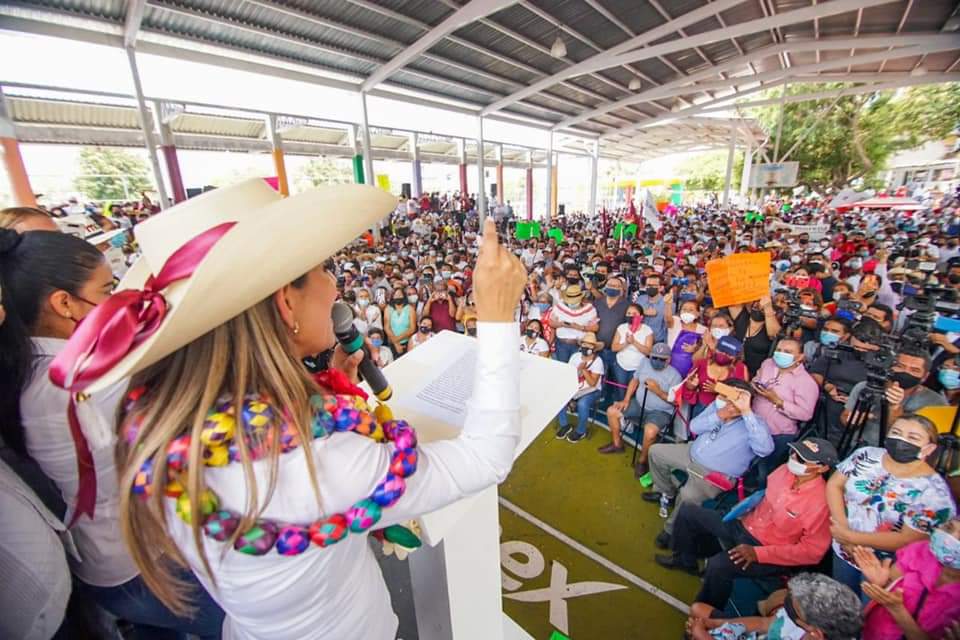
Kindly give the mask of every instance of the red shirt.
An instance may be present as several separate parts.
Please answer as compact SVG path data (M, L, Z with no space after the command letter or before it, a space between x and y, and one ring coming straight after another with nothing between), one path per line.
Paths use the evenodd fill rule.
M826 484L822 476L794 487L795 477L784 463L768 476L766 492L758 506L742 518L742 524L749 533L762 544L756 548L758 562L784 566L797 566L818 564L830 546L831 541L829 515L826 499Z

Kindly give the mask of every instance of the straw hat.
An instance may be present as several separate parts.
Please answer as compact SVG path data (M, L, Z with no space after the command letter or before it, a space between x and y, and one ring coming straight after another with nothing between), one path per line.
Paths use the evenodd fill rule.
M569 285L563 292L562 297L565 302L579 302L584 298L585 294L580 285L575 284L573 285Z
M326 186L283 199L263 179L251 179L232 186L210 191L177 205L135 227L135 235L143 254L123 278L116 293L86 316L51 367L51 379L68 390L94 392L111 385L151 365L236 316L315 267L395 208L393 196L372 186L354 185Z
M590 345L597 351L601 351L605 346L603 342L598 341L595 333L591 332L585 332L583 336L580 338L579 343L581 345Z

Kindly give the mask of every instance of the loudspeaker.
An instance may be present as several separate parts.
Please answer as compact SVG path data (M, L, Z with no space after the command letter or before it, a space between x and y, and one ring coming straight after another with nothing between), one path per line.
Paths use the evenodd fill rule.
M490 184L490 196L493 198L497 198L498 192L498 184L494 182Z
M561 203L561 204L558 205L558 216L564 216L565 214L565 205Z
M407 199L411 198L411 183L402 183L401 193L403 197Z

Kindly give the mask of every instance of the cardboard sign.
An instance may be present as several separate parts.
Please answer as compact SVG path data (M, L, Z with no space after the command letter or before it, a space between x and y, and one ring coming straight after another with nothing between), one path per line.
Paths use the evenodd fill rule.
M791 234L796 235L803 233L807 233L811 241L816 241L830 236L831 226L825 223L800 225L802 224L790 224L779 221L775 221L773 225L775 229L781 229Z
M724 307L752 302L770 294L770 275L771 253L738 253L723 258L709 261L706 265L709 290L715 307Z

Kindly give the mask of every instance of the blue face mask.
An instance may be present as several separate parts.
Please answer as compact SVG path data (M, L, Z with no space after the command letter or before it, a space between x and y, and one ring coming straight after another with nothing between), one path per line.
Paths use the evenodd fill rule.
M795 361L795 356L789 353L776 351L773 355L773 360L779 368L787 368L793 365Z
M550 305L549 303L539 302L535 304L537 305L536 306L540 311L542 313L549 309Z
M941 529L935 529L930 537L930 549L932 553L943 566L955 569L960 569L960 541L952 535Z
M370 339L371 343L373 346L378 348L382 346L383 344L383 339L378 337Z
M606 296L611 297L618 297L622 293L620 289L616 288L608 287L603 290L603 291Z
M126 241L126 237L124 233L121 233L111 238L110 242L112 247L121 248L125 245Z
M960 371L953 369L941 369L938 374L938 379L943 387L948 390L955 390L960 388Z
M821 345L825 346L830 347L834 346L838 344L840 340L840 336L834 333L826 331L821 331L819 338Z

